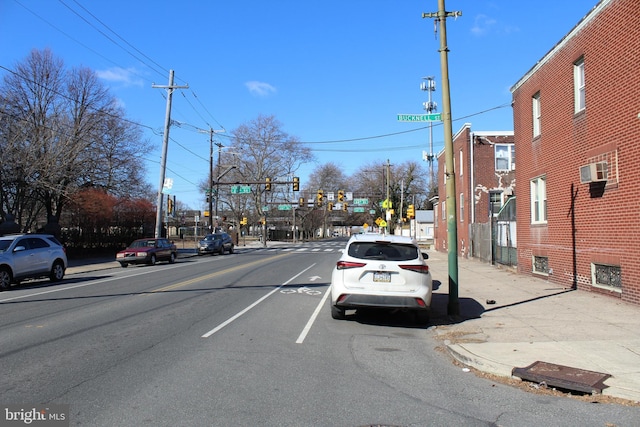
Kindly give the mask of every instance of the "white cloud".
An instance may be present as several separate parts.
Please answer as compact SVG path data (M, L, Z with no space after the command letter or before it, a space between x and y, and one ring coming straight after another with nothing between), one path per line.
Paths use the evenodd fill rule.
M143 86L143 80L137 76L135 68L124 69L119 67L115 67L105 70L100 70L96 71L97 76L101 79L111 82L121 84L124 86Z
M482 36L489 32L491 29L497 22L495 19L491 18L484 14L480 14L475 17L474 24L471 30L472 34L478 36Z
M245 83L245 85L248 89L251 94L257 96L265 97L271 94L276 92L276 88L269 84L264 82L254 81L250 81Z

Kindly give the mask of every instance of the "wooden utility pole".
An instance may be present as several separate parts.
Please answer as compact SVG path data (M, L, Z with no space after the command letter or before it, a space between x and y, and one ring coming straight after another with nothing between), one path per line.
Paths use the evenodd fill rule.
M446 18L462 16L462 12L445 12L445 0L438 0L438 13L422 13L423 18L431 17L436 19L440 29L440 52L442 80L443 116L445 147L445 168L446 208L448 239L448 261L449 283L449 294L447 311L449 315L460 315L458 292L458 263L457 254L458 250L457 239L457 211L454 160L453 138L448 67L448 51L446 32Z
M152 84L152 88L162 88L167 89L167 100L162 152L159 184L157 196L156 223L155 237L158 238L162 236L163 202L163 191L166 169L166 160L168 148L169 134L171 119L171 106L173 89L188 89L188 85L182 86L174 86L174 70L170 70L169 80L169 84L166 86Z

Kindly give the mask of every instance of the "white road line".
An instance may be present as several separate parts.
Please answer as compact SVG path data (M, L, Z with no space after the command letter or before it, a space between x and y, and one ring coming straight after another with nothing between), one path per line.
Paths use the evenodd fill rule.
M150 273L150 271L145 271L143 272L137 273L122 277L112 277L95 281L90 281L86 283L55 288L50 290L26 294L8 298L0 299L0 303L4 303L10 301L24 299L47 294L89 286L92 286L124 278L128 278L135 277L141 275Z
M305 272L315 266L316 264L314 263L297 274L267 294L262 297L252 304L247 307L218 326L210 331L201 336L204 338L208 338L214 334L230 324L237 319L258 305L270 296L285 286Z
M296 341L297 345L303 343L307 335L316 319L325 303L330 293L330 286L326 291L324 296L307 323L305 327Z

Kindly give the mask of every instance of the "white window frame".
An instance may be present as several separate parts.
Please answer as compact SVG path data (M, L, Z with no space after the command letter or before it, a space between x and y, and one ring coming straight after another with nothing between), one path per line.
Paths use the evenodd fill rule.
M459 152L459 166L460 172L459 174L462 178L463 174L463 152L461 149Z
M494 144L494 163L496 171L508 171L515 170L515 144ZM504 160L506 157L507 161L506 167L499 167L498 162L499 160L503 160ZM506 156L501 154L498 153L506 153Z
M531 211L531 224L547 224L547 201L546 180L546 176L541 176L530 180L531 205L530 203Z
M504 204L504 192L500 190L489 190L489 216L497 216L500 209ZM498 209L493 210L494 206L497 202L498 206L499 204Z
M538 92L532 96L532 102L533 136L534 138L539 136L541 133L541 113L540 96L540 92Z
M460 222L464 222L464 193L460 193L459 198L460 205L459 209L460 213Z
M575 113L578 113L582 111L586 108L585 81L585 76L584 59L582 56L579 60L574 63L573 72L574 70L574 97Z

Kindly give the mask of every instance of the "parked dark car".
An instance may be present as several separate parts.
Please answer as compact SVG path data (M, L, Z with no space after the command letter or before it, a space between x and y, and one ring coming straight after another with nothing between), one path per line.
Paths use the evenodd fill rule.
M116 259L122 267L126 267L130 264L146 264L153 265L158 261L167 261L170 263L174 263L177 256L177 248L172 242L164 238L149 238L147 239L139 239L134 241L125 249L116 254Z
M208 234L204 239L199 241L197 250L199 255L210 254L218 254L222 255L226 252L230 253L230 254L234 252L234 244L230 235L224 232L216 232L218 233Z

